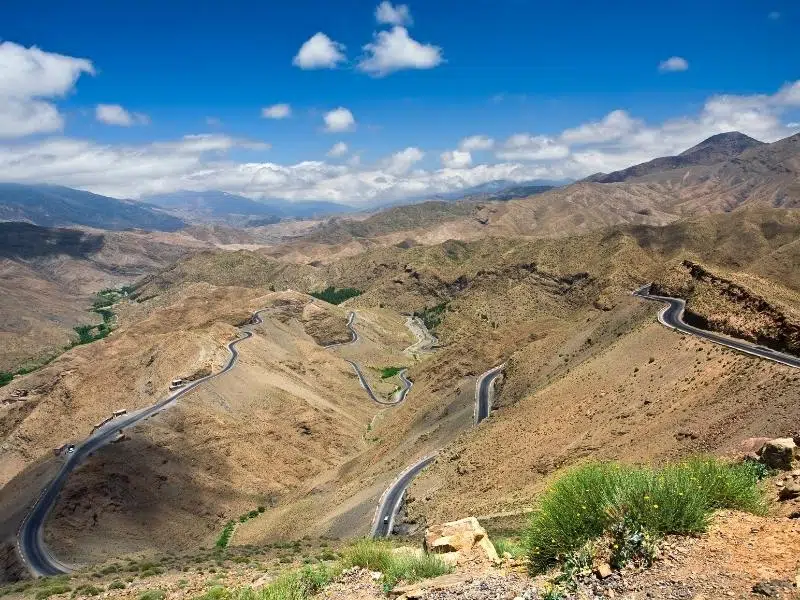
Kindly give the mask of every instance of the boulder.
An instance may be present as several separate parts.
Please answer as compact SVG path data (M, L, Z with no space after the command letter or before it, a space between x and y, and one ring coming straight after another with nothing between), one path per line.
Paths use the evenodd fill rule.
M474 516L460 520L446 523L428 528L425 535L424 546L427 552L436 554L451 555L443 557L449 560L470 557L477 555L493 562L500 562L496 551L485 530Z
M782 501L791 500L800 497L800 484L792 482L787 484L780 490L779 495L779 499Z
M766 442L759 451L760 461L768 467L781 470L791 470L793 466L794 457L797 446L792 438L778 438Z

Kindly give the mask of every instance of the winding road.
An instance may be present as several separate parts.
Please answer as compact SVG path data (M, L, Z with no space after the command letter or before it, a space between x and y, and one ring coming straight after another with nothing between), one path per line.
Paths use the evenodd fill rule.
M633 292L634 296L648 300L660 302L668 304L659 313L658 318L659 322L669 328L693 335L744 353L795 368L800 368L800 358L768 348L741 340L731 338L692 326L683 321L683 316L686 306L685 299L650 294L651 284L647 284Z
M371 537L390 537L394 527L394 521L402 503L403 498L408 487L413 479L436 458L436 453L422 459L405 470L387 489L381 498L375 515L371 533Z
M502 371L506 363L504 363L485 372L477 379L476 384L475 403L474 420L476 425L488 417L491 411L491 407L495 381Z
M413 385L413 382L406 377L407 369L401 370L398 374L403 387L393 394L394 399L389 401L380 399L375 394L357 363L349 359L343 359L349 363L355 372L362 387L373 401L379 404L389 406L398 404L403 401ZM340 342L324 346L329 349L355 343L360 339L358 334L354 327L356 313L351 311L348 318L347 326L351 334L351 340L346 342Z
M123 417L114 419L94 432L71 453L57 474L43 489L36 502L23 521L18 532L17 541L19 552L30 571L37 576L45 576L56 575L70 572L71 568L57 560L43 541L43 530L46 519L53 507L61 490L70 474L91 454L117 437L118 433L163 410L200 385L229 371L236 365L239 355L236 345L253 336L252 326L262 323L260 313L267 309L261 309L253 314L249 322L242 327L242 335L227 345L230 356L225 366L218 372L194 381L163 399L150 407Z

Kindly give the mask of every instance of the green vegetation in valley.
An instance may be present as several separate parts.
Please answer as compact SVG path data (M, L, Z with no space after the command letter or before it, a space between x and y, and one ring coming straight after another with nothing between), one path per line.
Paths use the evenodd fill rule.
M444 313L448 304L446 301L430 308L425 308L420 311L414 311L413 316L420 318L423 322L428 330L434 331L441 323L444 317Z
M629 562L649 563L652 559L659 536L670 534L692 535L705 531L715 509L734 509L762 515L766 509L759 483L759 474L750 463L732 463L710 458L696 458L658 468L609 463L585 465L575 468L558 478L542 496L526 530L525 541L532 572L539 573L559 565L564 573L581 568L587 553L591 554L592 545L602 538L611 539L612 566L619 567Z
M403 367L392 366L388 367L381 368L381 378L386 379L395 376L407 367Z
M354 288L340 288L338 289L333 286L330 286L321 291L311 291L309 295L332 304L338 305L350 298L356 297L362 294L363 292Z
M259 507L239 516L237 520L230 520L227 522L215 544L215 547L220 550L225 549L228 545L235 529L237 523L243 523L250 519L257 517L265 512L266 508L265 506L259 506Z
M92 305L92 311L102 316L102 323L95 325L86 324L73 327L78 339L62 349L47 357L19 368L12 372L0 372L0 387L6 385L17 375L25 375L45 366L54 360L64 352L76 346L93 342L106 337L111 333L115 314L109 307L115 303L130 296L135 289L131 286L123 286L119 288L108 288L98 292Z

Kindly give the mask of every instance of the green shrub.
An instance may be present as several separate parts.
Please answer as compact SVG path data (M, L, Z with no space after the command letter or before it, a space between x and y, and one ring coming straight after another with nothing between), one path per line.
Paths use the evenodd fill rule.
M166 596L165 591L158 589L152 590L147 590L143 592L138 596L138 600L164 600Z
M443 561L439 556L431 554L424 554L420 555L393 555L388 569L383 572L383 585L384 591L388 592L400 581L411 583L424 579L436 577L451 572L452 568Z
M73 593L73 595L88 596L96 596L100 594L103 590L100 588L90 584L86 584L78 587Z
M35 600L43 600L51 596L70 592L73 589L67 583L52 583L38 590L35 595Z
M447 306L447 301L430 308L425 308L418 312L414 311L413 316L420 318L423 322L428 330L435 330L437 326L440 325L444 317L444 312Z
M498 554L501 558L505 552L508 552L513 559L524 557L526 554L526 549L520 542L504 537L498 537L492 541Z
M222 549L226 548L234 531L236 525L235 521L231 520L226 523L220 536L215 543L215 548Z
M122 581L118 580L114 580L108 585L108 589L111 590L121 589L125 589L125 585Z
M598 538L615 526L622 527L623 535L650 536L649 540L642 538L643 548L652 543L652 537L664 534L692 534L704 531L714 510L724 508L742 510L759 514L764 513L765 507L755 470L746 464L733 464L709 458L697 458L659 468L627 466L613 463L584 465L571 470L556 480L543 495L527 529L525 542L533 572L540 572L563 560L590 540Z
M385 367L381 369L381 378L386 379L392 377L396 375L400 372L406 368L404 367L389 366L391 367Z
M195 600L230 600L231 596L231 591L227 588L223 586L219 585L214 585L208 589L205 594L200 596Z
M386 572L390 567L393 559L392 550L393 547L391 543L382 540L360 539L343 551L342 561L345 567L351 567L355 566L364 568L373 571Z
M338 289L333 286L329 286L323 290L310 292L310 295L329 303L337 305L352 297L356 297L362 294L362 291L352 288L342 288Z
M1 387L7 384L12 381L14 377L14 373L4 372L0 371L0 387Z

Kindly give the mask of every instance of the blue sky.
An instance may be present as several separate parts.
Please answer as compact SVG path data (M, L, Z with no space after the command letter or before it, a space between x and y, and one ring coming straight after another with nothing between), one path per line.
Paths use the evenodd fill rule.
M388 2L317 0L293 3L138 0L135 4L93 1L36 3L4 0L0 17L0 178L57 182L113 195L137 197L175 189L223 189L252 196L326 199L357 203L456 189L494 178L522 179L576 177L681 150L730 126L769 141L796 132L800 102L800 47L795 38L800 25L800 4L784 1L560 3L507 0ZM324 115L341 106L353 119L325 132ZM285 118L263 118L262 109L286 103ZM71 60L49 65L49 55L60 55ZM300 49L316 34L323 35L304 53Z

